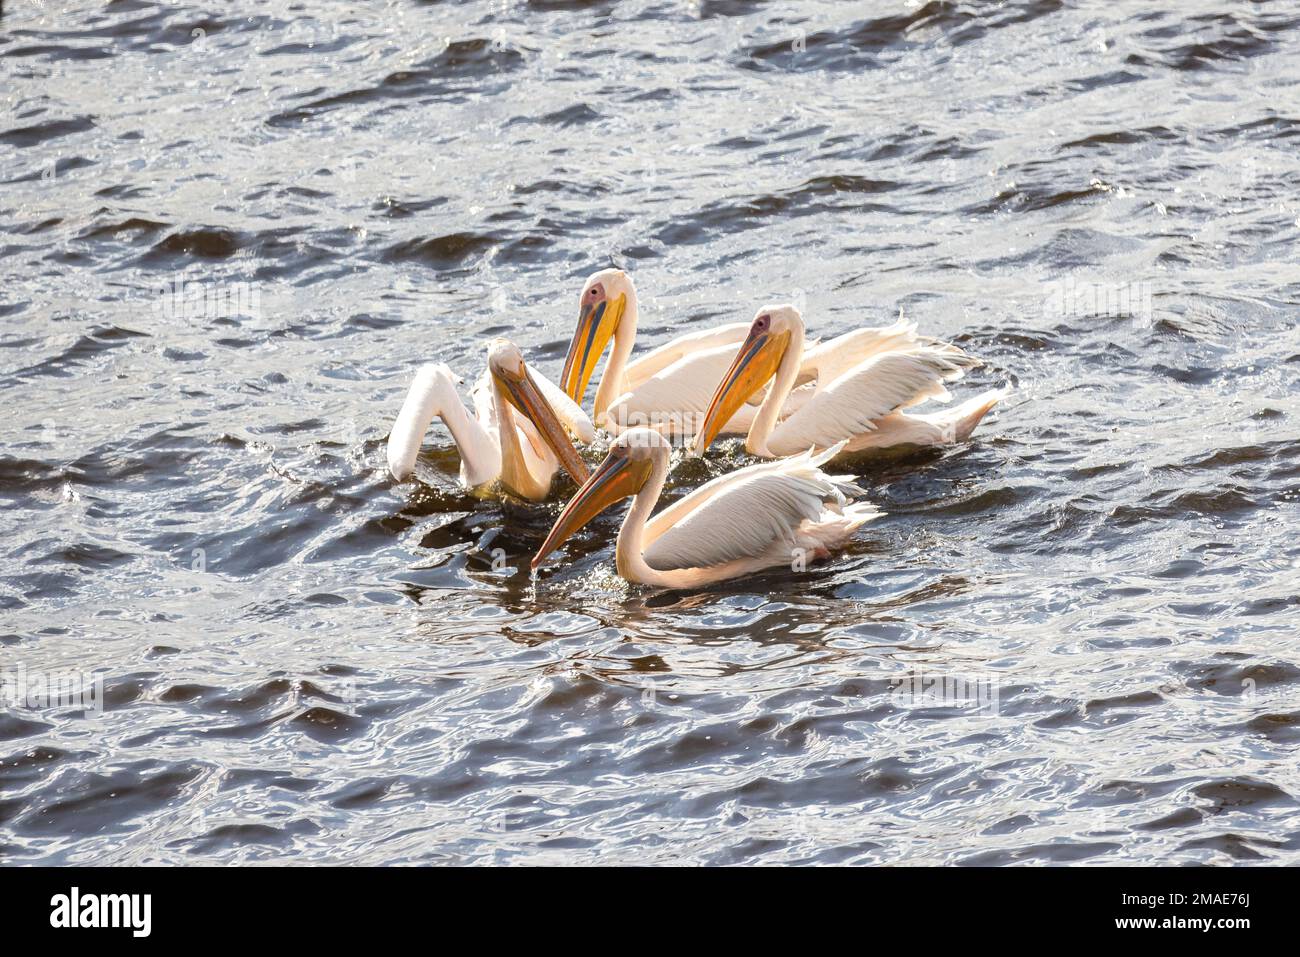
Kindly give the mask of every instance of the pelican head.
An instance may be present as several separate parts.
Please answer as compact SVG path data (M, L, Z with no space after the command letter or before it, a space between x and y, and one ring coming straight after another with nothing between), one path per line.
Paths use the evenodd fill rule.
M697 456L704 452L739 408L773 378L793 339L802 341L803 321L799 310L791 304L765 305L758 312L734 360L723 377L712 399L690 449L690 454Z
M580 488L561 513L545 541L532 560L531 565L535 570L549 554L558 548L577 531L610 506L641 491L655 471L656 465L666 468L671 445L659 432L644 428L634 428L623 433L611 442L606 458Z
M581 293L579 318L566 358L560 384L568 396L580 405L595 368L608 343L617 330L626 310L628 300L635 297L635 289L631 278L624 270L609 268L597 272L588 278Z
M490 342L488 349L488 370L509 404L529 420L558 461L577 483L587 480L588 472L552 407L537 388L517 346L508 340L498 337ZM500 426L503 430L512 426L503 421Z

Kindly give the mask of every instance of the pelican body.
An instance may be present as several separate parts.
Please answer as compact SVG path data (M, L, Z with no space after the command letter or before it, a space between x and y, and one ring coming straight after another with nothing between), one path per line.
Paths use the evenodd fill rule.
M808 365L804 355L804 325L798 309L788 304L761 308L735 358L719 382L692 447L693 454L703 454L737 409L771 382L747 432L746 451L762 458L785 457L813 448L836 448L843 454L902 445L942 445L965 441L984 416L1010 389L991 390L943 412L922 414L903 411L931 398L945 403L951 398L944 383L960 378L976 361L954 345L916 336L904 325L849 334L840 340L857 340L858 348L838 350L839 362L826 362L816 382L799 388L804 397L794 406L789 400L800 374Z
M547 556L602 511L630 495L633 500L616 540L617 573L630 582L670 589L696 588L776 566L827 557L831 550L842 545L858 527L882 514L867 502L848 504L848 495L861 493L844 477L828 476L819 468L836 450L754 465L714 479L651 518L650 513L662 492L669 466L669 440L653 429L637 428L626 431L612 442L606 459L567 504L531 564L535 570Z
M445 364L429 364L419 368L389 436L387 451L389 469L395 480L405 480L413 471L425 432L435 418L441 418L451 434L461 457L460 482L465 489L485 493L498 485L505 493L535 502L548 496L554 475L562 466L580 485L589 475L569 436L589 443L595 435L589 418L553 384L527 367L516 345L500 337L489 344L487 368L473 391L475 414L471 415L456 392L457 378Z

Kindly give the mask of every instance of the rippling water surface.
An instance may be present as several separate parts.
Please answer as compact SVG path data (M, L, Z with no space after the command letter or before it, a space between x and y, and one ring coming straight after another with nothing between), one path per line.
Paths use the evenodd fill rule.
M8 863L289 862L1300 863L1300 545L1297 541L1300 179L1300 14L1291 3L1116 3L781 2L174 3L17 1L0 17L0 382L3 404L0 660L5 674L96 673L104 677L105 711L12 707L0 712L0 860ZM821 336L906 315L987 361L957 387L958 398L1009 380L1017 389L963 447L864 463L860 481L887 513L832 562L689 595L629 588L612 570L613 513L588 528L533 582L526 567L572 484L541 507L478 501L456 488L456 454L441 427L430 430L419 483L395 485L383 470L386 433L416 366L435 359L477 376L486 336L509 334L546 374L558 375L584 276L613 262L633 272L642 294L642 347L701 323L748 320L763 300L795 300ZM673 471L673 496L746 460L734 441ZM996 704L905 695L911 677L950 679L997 693Z

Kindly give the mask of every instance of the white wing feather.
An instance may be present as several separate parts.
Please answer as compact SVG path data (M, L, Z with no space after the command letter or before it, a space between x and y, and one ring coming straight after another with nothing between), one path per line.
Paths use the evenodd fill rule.
M917 344L916 323L901 318L890 326L857 329L831 339L816 346L806 345L801 365L801 376L813 373L822 386L827 385L867 359L885 352L904 350Z
M628 365L625 371L628 390L635 390L652 376L666 369L678 360L695 352L723 345L737 345L744 340L749 328L748 323L733 323L683 335L649 351Z
M805 379L810 373L814 375L820 387L825 387L868 359L890 352L910 352L942 355L944 359L964 369L978 367L982 362L963 351L960 347L929 336L918 336L916 322L901 318L888 327L858 329L836 337L816 347L807 346L801 365L800 378Z
M632 391L617 398L611 405L609 414L620 429L638 426L657 428L662 424L659 420L664 413L670 412L678 416L682 426L672 430L692 433L702 420L718 385L734 358L738 348L737 344L723 344L684 355L648 378Z
M823 448L872 430L874 421L900 408L908 407L930 398L946 401L950 397L943 383L960 377L964 370L938 349L909 352L889 352L870 358L836 379L782 421L769 438L768 448L775 455L784 456L812 446Z
M819 466L840 450L836 447L814 456L809 452L793 458L752 466L714 480L663 512L661 517L672 522L668 527L651 520L663 530L644 548L644 558L651 567L661 570L709 567L740 559L761 557L775 550L793 550L797 544L797 533L802 523L818 521L828 509L838 513L846 502L841 481L822 472Z

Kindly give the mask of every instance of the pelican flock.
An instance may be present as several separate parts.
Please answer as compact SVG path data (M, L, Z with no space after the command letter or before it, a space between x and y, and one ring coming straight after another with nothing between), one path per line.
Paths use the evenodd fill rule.
M558 386L528 367L515 344L500 338L489 343L487 368L473 391L475 413L472 417L457 394L457 379L445 364L425 364L416 374L388 439L388 469L399 482L412 475L425 433L435 418L441 418L461 454L460 484L480 494L500 493L540 503L561 468L579 484L531 562L533 573L576 532L614 504L632 498L613 550L618 573L631 583L669 589L697 588L781 565L798 567L844 546L859 528L883 515L848 475L827 474L821 466L867 450L962 443L1010 388L993 389L938 412L910 411L926 401L950 402L947 386L981 363L954 344L918 334L915 324L901 320L884 327L858 329L824 342L806 341L803 317L793 305L764 306L752 322L727 324L680 336L632 361L639 316L635 285L623 270L606 269L589 276L579 296L579 313ZM722 434L745 434L745 450L762 461L713 479L652 516L672 466L674 439L698 457ZM612 435L604 461L590 474L570 439L593 444L597 427ZM596 389L591 418L581 408L590 380L608 346L610 354Z

